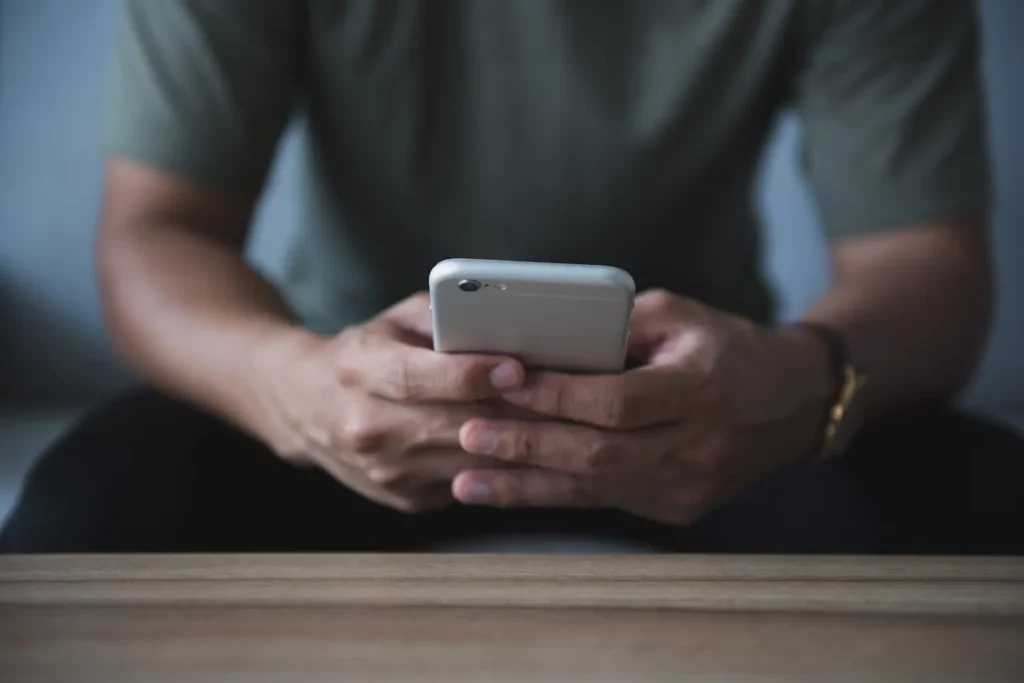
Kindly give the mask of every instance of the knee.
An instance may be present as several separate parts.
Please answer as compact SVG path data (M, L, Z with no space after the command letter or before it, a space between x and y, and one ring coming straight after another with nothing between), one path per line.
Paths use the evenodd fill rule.
M26 479L20 495L0 537L0 551L11 553L139 551L166 547L183 521L188 502L190 467L183 457L171 457L189 430L189 421L181 421L185 408L149 392L138 392L90 413L39 458Z
M995 423L939 407L896 415L871 427L855 441L848 455L851 470L878 505L885 523L887 550L904 553L953 554L965 553L1024 554L1024 497L1020 493L1020 483L1024 478L1024 444L1019 435Z

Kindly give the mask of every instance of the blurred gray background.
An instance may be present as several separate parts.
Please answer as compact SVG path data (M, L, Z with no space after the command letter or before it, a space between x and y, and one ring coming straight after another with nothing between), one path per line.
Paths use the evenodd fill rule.
M36 452L86 406L131 381L111 354L100 321L91 262L91 248L99 203L101 162L98 139L119 7L117 0L0 0L0 518L5 514L21 476ZM1024 427L1024 307L1015 301L1024 288L1024 110L1024 3L1013 0L980 0L985 36L984 70L989 94L992 147L995 158L998 200L994 224L1000 295L995 332L980 374L964 400L969 407ZM813 208L797 171L794 143L801 132L796 121L782 116L766 159L758 195L766 216L766 264L776 284L785 318L797 314L827 282L828 274ZM294 228L296 136L302 131L292 130L284 143L262 207L252 248L253 258L271 275L275 274Z

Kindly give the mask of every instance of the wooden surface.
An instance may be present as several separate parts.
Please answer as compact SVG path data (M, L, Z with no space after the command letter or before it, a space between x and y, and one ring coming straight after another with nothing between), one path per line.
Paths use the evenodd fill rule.
M697 556L326 555L320 556L152 556L0 557L0 681L50 681L339 681L556 681L1024 681L1024 561L1014 559L701 557Z

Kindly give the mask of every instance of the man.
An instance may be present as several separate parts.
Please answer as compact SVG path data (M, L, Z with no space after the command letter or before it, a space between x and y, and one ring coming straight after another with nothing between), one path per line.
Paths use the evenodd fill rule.
M1005 475L978 480L983 463L1020 463L1020 447L1002 431L935 409L968 381L985 340L992 300L986 226L989 193L977 64L977 26L969 3L953 0L728 0L646 1L128 0L118 61L97 262L108 326L119 352L151 385L93 413L41 459L3 538L7 550L401 550L501 530L584 530L692 550L1009 552L1021 509ZM512 358L440 355L431 351L424 283L433 263L452 256L609 264L629 270L641 291L632 323L632 346L642 366L618 376L587 377L528 371ZM835 281L795 326L772 327L772 300L762 277L750 186L766 133L783 106L792 106L804 121L804 164L831 241ZM248 226L280 132L296 109L309 121L302 232L279 290L242 259Z

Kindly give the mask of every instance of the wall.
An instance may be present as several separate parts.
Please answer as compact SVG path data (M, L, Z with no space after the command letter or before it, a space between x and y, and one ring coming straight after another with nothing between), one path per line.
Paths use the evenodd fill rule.
M35 401L79 401L114 390L128 379L109 353L99 318L91 270L90 249L99 200L101 163L97 143L108 62L114 35L117 8L115 0L0 0L0 400ZM1024 3L1001 0L981 0L986 39L985 71L990 89L992 131L1000 201L995 217L996 249L1002 295L994 339L969 402L1001 414L1024 414L1024 308L1012 301L1024 288L1021 266L1024 261L1024 131L1016 122L1024 119L1024 96L1019 79L1024 70ZM759 197L768 219L766 262L783 296L783 314L793 316L827 283L827 275L813 210L795 167L794 144L800 129L792 119L783 119L768 157ZM254 258L271 272L295 222L291 205L295 177L289 173L296 151L293 139L287 143L263 205L253 247Z

